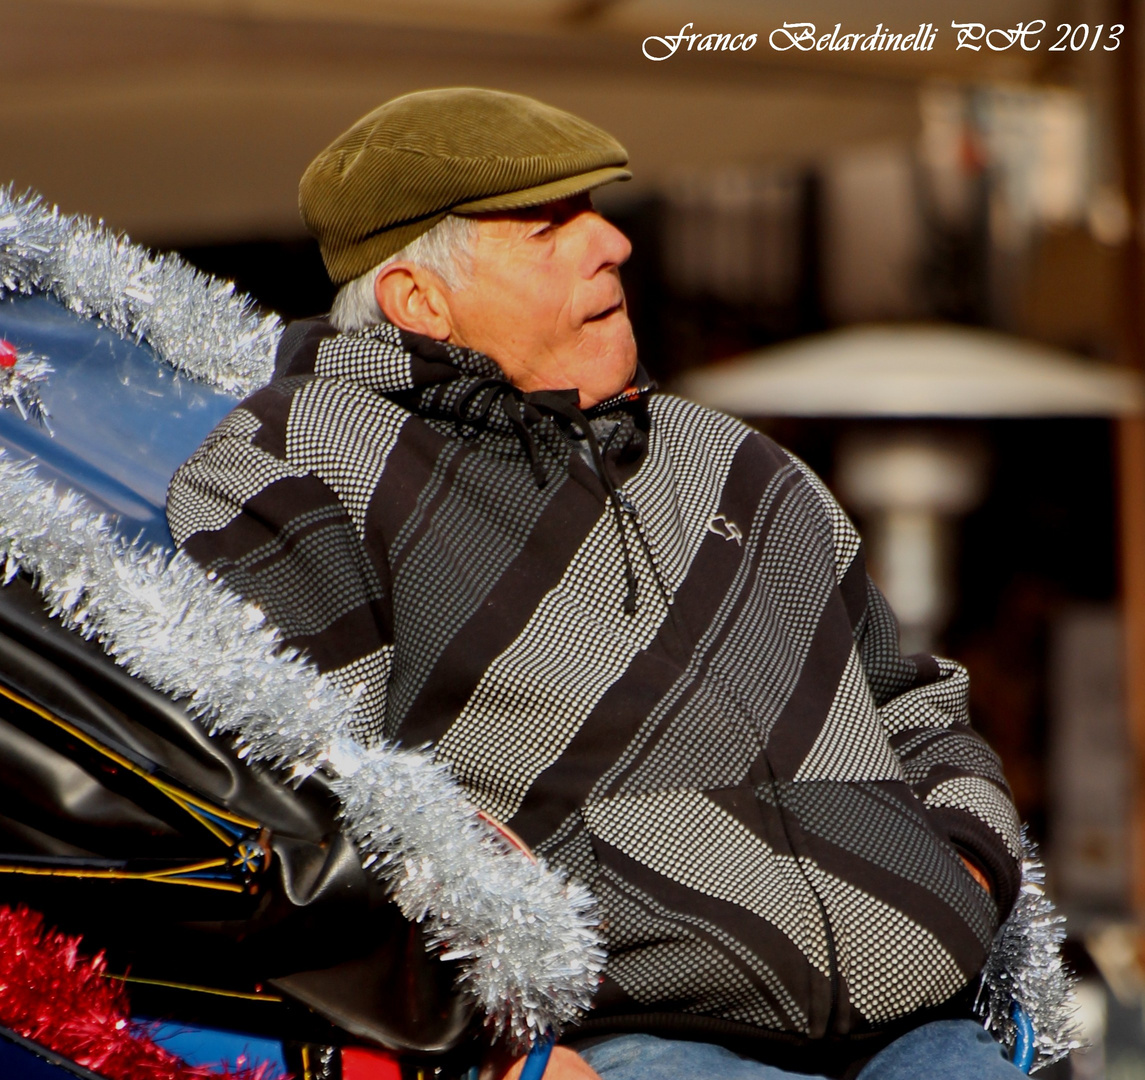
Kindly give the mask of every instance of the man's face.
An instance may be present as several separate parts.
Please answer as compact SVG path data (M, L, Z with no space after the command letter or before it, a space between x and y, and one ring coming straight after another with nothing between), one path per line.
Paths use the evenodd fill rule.
M467 283L449 294L451 340L491 356L512 383L524 391L578 388L582 410L621 392L631 383L636 367L636 347L618 271L632 251L627 238L595 212L587 194L524 210L480 216L472 252L472 272Z

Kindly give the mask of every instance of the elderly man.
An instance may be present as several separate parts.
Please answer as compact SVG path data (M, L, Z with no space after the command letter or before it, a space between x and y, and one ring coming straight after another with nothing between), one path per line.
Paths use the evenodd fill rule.
M263 607L285 636L357 699L361 738L432 744L480 809L505 822L543 857L589 885L600 901L610 959L592 1012L553 1055L549 1077L646 1078L827 1076L1000 1078L1018 1074L968 1013L974 981L1018 886L1017 820L995 756L967 725L965 672L949 661L899 654L895 620L865 572L861 541L822 483L796 459L739 421L656 391L638 362L619 274L631 245L591 207L590 190L628 177L624 148L593 125L522 96L455 88L402 96L364 117L314 160L301 181L301 211L340 290L330 318L293 324L283 335L275 380L231 413L173 479L168 502L172 533L189 554ZM490 1060L489 1073L516 1076L521 1064Z

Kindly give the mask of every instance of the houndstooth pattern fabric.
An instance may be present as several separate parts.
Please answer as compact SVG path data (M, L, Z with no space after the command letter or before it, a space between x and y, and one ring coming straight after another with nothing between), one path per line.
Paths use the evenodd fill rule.
M497 817L511 818L536 780L560 755L604 695L662 630L670 605L654 591L653 562L669 590L677 588L705 535L707 522L735 450L747 431L710 414L698 431L714 450L699 481L674 487L671 448L674 442L671 423L663 433L654 419L646 465L621 491L635 508L652 507L645 524L652 556L640 579L635 616L623 613L623 558L609 513L602 511L557 584L543 599L508 649L490 664L462 711L437 742L439 754L451 763L458 777L471 791L479 792L481 807ZM686 405L676 424L701 421L697 407Z
M225 417L208 437L198 454L180 471L180 483L196 493L196 499L174 503L168 513L169 525L176 545L182 546L191 534L198 531L215 532L222 529L241 514L243 505L251 498L277 481L301 474L292 470L286 461L255 446L252 440L262 426L259 418L244 409L237 408Z
M379 397L344 380L317 379L300 388L293 398L287 426L286 459L291 467L319 478L327 485L347 512L360 536L364 535L366 511L390 452L407 417Z
M607 461L623 510L618 521L578 433L547 417L529 429L529 444L497 408L458 413L497 371L488 359L384 327L344 336L317 320L287 329L276 379L227 418L172 481L168 512L179 544L251 599L357 703L360 738L432 743L480 808L503 820L548 860L586 883L600 897L611 956L588 1030L661 1028L742 1038L822 1040L872 1031L952 1000L976 975L1017 886L1017 820L995 755L968 725L966 674L956 663L899 655L895 618L867 576L859 534L810 469L737 420L660 393L601 407ZM984 868L996 887L992 898L965 869L960 851ZM635 612L625 612L626 558L637 577ZM539 485L529 454L548 476Z

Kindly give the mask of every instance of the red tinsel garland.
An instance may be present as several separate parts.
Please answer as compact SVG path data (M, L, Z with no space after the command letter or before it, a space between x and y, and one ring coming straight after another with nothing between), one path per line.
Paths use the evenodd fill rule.
M0 1024L111 1080L274 1080L278 1073L269 1062L234 1072L224 1066L221 1071L205 1066L191 1066L154 1042L139 1025L132 1025L127 994L122 982L107 977L104 953L89 959L79 955L80 939L44 928L42 916L21 905L15 908L0 905Z

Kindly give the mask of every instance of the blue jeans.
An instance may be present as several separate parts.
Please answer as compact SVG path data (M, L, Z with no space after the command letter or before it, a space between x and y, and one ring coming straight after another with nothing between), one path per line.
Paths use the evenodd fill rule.
M861 1071L857 1080L1014 1080L1025 1075L1005 1058L1001 1046L974 1020L945 1020L928 1023L900 1037L872 1058ZM664 1039L642 1034L623 1035L584 1049L581 1056L606 1080L808 1080L806 1074L792 1073L739 1056L722 1047L712 1044Z

